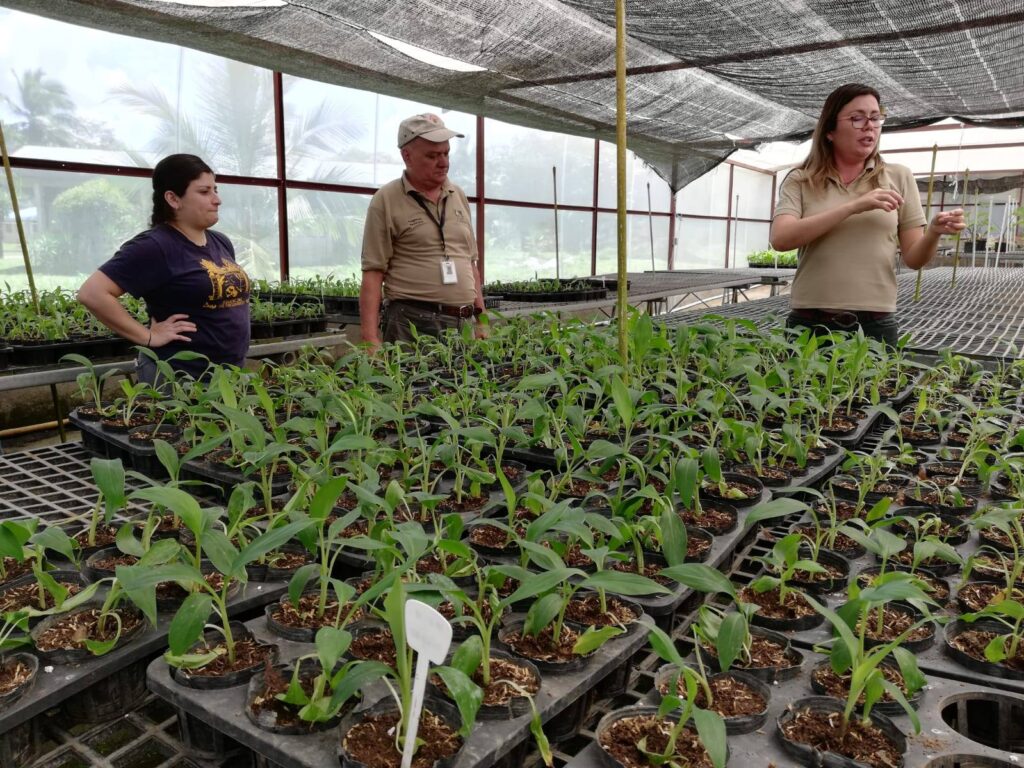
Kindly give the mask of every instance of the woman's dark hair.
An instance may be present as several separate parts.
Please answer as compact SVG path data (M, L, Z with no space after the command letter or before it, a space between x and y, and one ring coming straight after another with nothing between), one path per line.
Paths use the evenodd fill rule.
M213 173L212 169L199 157L191 154L173 154L164 158L155 165L152 178L153 188L153 209L151 217L151 226L173 221L176 213L165 200L165 192L171 191L180 197L184 195L190 183L205 173Z
M857 83L851 83L840 86L830 93L823 106L812 137L810 151L802 166L806 179L819 188L823 187L829 175L834 175L836 171L834 162L831 142L828 138L828 134L836 130L838 116L842 109L854 99L860 96L871 95L881 104L880 96L877 90L870 86ZM873 179L880 174L884 165L876 146L873 157L875 168L866 178Z

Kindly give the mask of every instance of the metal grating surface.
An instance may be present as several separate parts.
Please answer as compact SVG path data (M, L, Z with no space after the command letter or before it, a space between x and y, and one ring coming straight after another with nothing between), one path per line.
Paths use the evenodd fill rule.
M135 768L140 765L149 768L249 768L253 759L248 752L221 759L201 760L190 758L188 749L181 741L175 709L151 693L138 708L112 721L95 725L70 725L59 708L39 717L35 724L39 729L39 749L36 757L29 765L17 768Z
M0 520L23 520L35 518L47 523L65 525L86 520L98 499L98 493L90 469L91 456L79 441L0 456ZM130 502L127 511L128 516L145 511L143 507ZM129 477L125 481L129 492L143 486ZM116 519L123 521L124 517L119 515Z
M971 356L1024 359L1024 268L959 268L956 287L951 286L952 267L940 267L923 272L921 301L913 302L917 272L904 272L898 276L898 314L901 330L912 334L911 348L919 351L936 352L946 349ZM729 318L750 320L762 326L781 324L789 310L789 297L780 296L717 308L715 314ZM673 324L693 322L694 313L677 313L660 318L666 323Z

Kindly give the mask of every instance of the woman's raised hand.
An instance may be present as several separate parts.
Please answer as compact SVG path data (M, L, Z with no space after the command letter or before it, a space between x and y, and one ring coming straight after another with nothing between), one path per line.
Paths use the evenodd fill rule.
M882 210L888 212L897 210L903 203L903 198L897 191L890 189L874 189L857 198L854 203L856 213L860 213L875 210Z
M963 230L966 226L964 219L964 212L961 208L948 211L943 211L936 213L929 225L932 231L938 235L951 235Z

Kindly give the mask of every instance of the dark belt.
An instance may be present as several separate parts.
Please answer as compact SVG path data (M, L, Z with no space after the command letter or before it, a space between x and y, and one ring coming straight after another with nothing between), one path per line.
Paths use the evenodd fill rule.
M403 304L436 314L438 314L466 319L474 316L474 307L472 304L464 305L449 305L438 303L417 300L401 299L392 299L391 303Z
M875 321L890 317L895 313L876 311L837 311L809 308L792 308L791 314L805 321L826 323L830 322L845 326L851 326L857 323Z

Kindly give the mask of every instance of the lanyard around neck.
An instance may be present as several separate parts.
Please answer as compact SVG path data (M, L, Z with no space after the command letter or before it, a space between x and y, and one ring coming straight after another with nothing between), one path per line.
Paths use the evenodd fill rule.
M448 197L443 194L438 204L439 218L435 219L423 197L418 191L412 190L409 193L418 204L422 208L429 218L438 228L442 246L443 255L446 260L448 259L444 229L446 218L446 205Z

